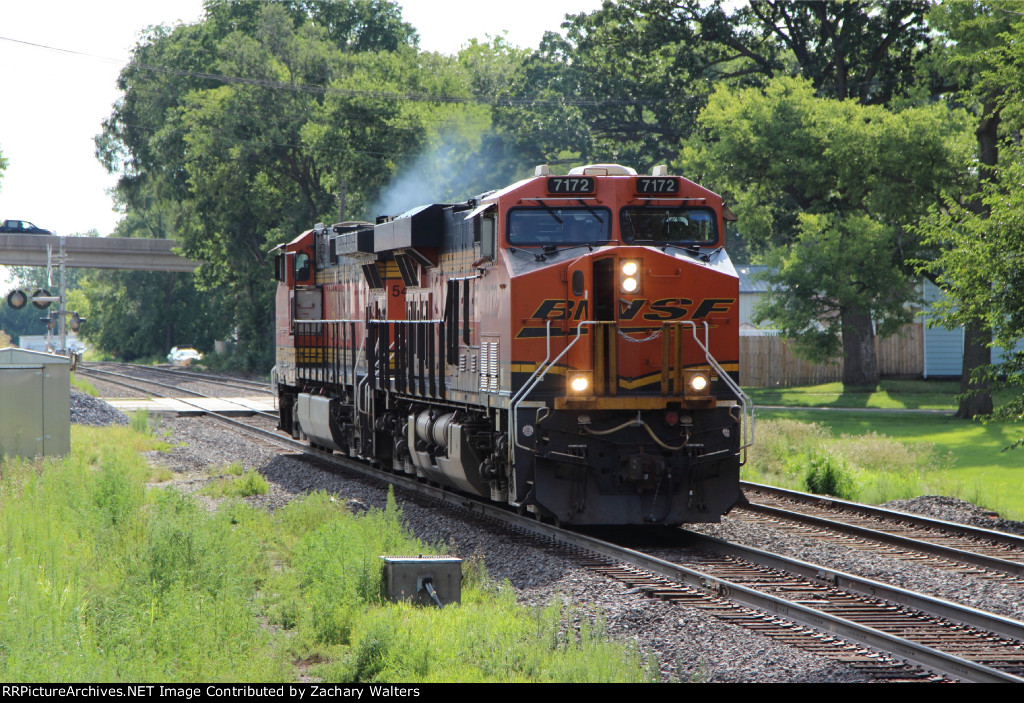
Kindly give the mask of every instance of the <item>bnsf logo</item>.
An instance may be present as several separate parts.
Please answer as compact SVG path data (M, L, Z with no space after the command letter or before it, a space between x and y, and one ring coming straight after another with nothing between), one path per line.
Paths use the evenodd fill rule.
M729 312L736 299L704 299L695 305L693 300L682 298L664 298L659 300L636 299L629 301L619 300L618 319L622 321L642 320L655 322L685 319L702 319L712 314ZM541 320L577 320L586 319L589 312L589 300L546 299L542 301L530 319Z

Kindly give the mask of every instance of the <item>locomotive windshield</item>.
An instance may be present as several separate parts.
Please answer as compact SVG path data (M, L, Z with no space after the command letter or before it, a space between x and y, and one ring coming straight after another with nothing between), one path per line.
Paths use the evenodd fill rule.
M624 208L621 212L621 226L623 241L628 244L651 244L674 243L700 244L713 243L718 240L715 212L709 208L677 207L640 207L636 208Z
M608 242L611 238L611 212L605 208L570 208L543 206L538 208L516 208L510 211L508 219L508 240L509 244L534 245L588 244Z

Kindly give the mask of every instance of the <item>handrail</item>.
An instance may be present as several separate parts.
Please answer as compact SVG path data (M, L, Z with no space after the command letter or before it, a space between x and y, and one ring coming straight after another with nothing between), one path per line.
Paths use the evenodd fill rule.
M740 464L745 463L745 450L754 443L754 406L748 397L711 354L706 345L709 338L709 326L706 319L703 323L705 334L705 343L701 343L697 333L697 325L692 321L682 321L682 323L692 326L694 340L702 350L708 362L739 400L741 407L741 416L746 419L749 415L749 421L741 421L742 435L740 450L744 452L744 457Z
M539 365L531 378L520 392L518 399L510 402L510 410L512 417L512 428L514 435L513 445L523 449L529 450L530 448L520 444L518 438L518 432L517 411L519 406L553 366L581 339L583 325L595 325L596 321L580 321L577 326L577 335L562 351L557 357L549 362L542 372L541 367L547 360ZM547 332L549 351L550 349L550 321L548 321ZM511 454L513 450L510 446L510 459L514 458Z
M547 346L545 358L540 362L534 372L531 376L516 393L512 395L509 402L510 406L516 402L540 371L544 364L546 364L550 358L551 352L551 337L550 330L552 320L547 320L546 327L546 338Z

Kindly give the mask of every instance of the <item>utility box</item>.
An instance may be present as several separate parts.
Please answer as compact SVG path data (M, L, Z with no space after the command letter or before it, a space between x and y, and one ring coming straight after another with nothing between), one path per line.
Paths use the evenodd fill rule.
M65 455L70 451L70 361L68 357L15 348L0 349L0 451L3 455L27 457Z
M407 600L419 605L435 605L442 606L461 602L462 560L458 558L439 556L416 557L380 556L383 562L382 597L393 602Z

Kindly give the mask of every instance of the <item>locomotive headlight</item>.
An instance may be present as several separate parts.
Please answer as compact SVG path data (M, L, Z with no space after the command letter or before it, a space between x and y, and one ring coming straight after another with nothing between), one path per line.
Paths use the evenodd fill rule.
M637 273L638 269L638 265L636 261L624 261L621 266L622 273L627 276L633 276Z
M625 277L622 282L622 288L623 292L628 293L633 293L639 288L639 283L637 279L633 277Z
M709 383L708 377L701 373L693 373L688 380L688 384L691 390L697 393L702 393L707 390Z
M583 393L588 390L590 383L589 376L582 374L574 375L570 380L570 389L575 393Z

